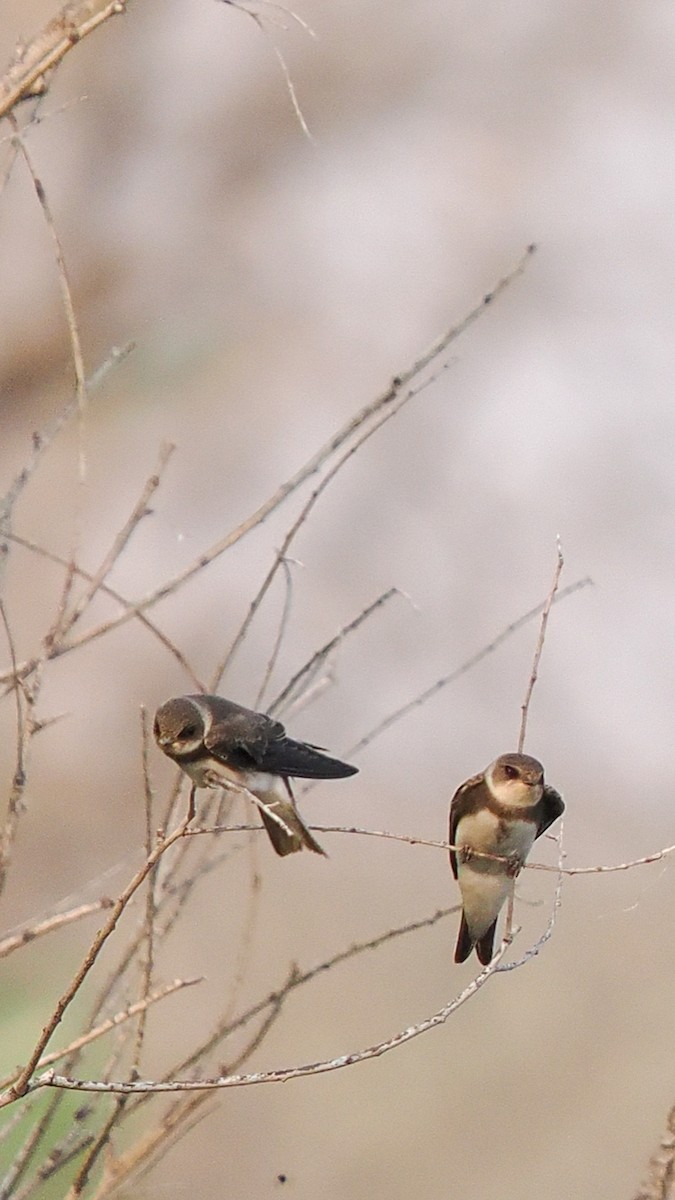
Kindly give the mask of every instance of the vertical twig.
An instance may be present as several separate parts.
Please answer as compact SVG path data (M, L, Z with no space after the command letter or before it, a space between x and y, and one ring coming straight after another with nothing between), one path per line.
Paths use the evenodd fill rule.
M155 892L157 873L156 867L150 873L147 880L144 931L145 952L143 961L141 991L140 999L147 1001L151 992L154 961L154 952L156 905ZM146 858L150 858L153 848L154 835L153 820L153 794L148 760L149 734L146 708L142 706L141 714L142 754L145 819L145 844ZM148 1009L146 1005L141 1011L137 1028L132 1064L132 1077L138 1077L140 1069L140 1062L147 1021Z
M531 673L527 686L524 703L521 707L521 721L517 748L519 753L523 753L526 733L530 702L538 675L538 669L544 645L548 620L558 587L564 562L560 536L556 538L557 558L552 584L542 612L539 635L535 649Z
M293 580L289 560L284 558L281 564L284 572L285 588L284 600L281 617L277 634L261 684L253 704L254 709L260 709L264 695L277 662L290 616L293 596Z
M9 863L16 834L20 815L23 810L23 794L26 784L26 748L32 732L32 704L26 696L26 713L23 712L20 698L22 687L16 676L17 661L15 644L4 603L0 600L0 618L4 627L9 648L14 676L13 690L15 695L16 705L17 735L16 764L8 801L6 818L0 837L0 895L3 890L6 882Z

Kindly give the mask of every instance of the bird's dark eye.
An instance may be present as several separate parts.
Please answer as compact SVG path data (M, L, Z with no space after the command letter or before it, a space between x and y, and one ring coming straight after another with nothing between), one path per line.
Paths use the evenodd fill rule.
M194 724L188 724L183 727L180 734L181 738L188 740L193 740L198 734L198 727Z
M504 770L507 778L511 779L515 779L519 778L519 772L517 768L511 765L505 765Z

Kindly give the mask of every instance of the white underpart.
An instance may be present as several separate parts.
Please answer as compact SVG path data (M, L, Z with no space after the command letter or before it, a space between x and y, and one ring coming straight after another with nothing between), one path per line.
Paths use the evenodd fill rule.
M458 878L466 921L473 940L477 941L486 933L498 915L514 884L504 864L485 859L473 859L465 864L457 854ZM535 840L536 826L532 821L502 821L486 807L459 820L455 833L456 845L465 845L477 851L504 856L516 855L524 861ZM528 789L529 807L532 803L531 789Z
M287 793L281 776L265 772L239 770L235 771L216 759L208 757L192 762L185 762L180 764L182 768L199 787L213 787L233 785L240 788L244 788L268 802L275 798L287 800Z

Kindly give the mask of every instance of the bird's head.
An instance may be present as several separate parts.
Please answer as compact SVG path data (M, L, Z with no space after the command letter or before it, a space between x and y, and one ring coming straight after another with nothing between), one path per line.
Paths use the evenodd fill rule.
M485 773L486 782L492 794L500 803L514 807L520 806L529 807L537 803L543 794L544 780L544 768L538 760L520 753L510 753L499 756L487 769Z
M204 721L201 711L195 702L187 697L177 697L169 700L157 710L154 721L154 735L158 745L168 755L181 755L190 754L202 745L204 734Z

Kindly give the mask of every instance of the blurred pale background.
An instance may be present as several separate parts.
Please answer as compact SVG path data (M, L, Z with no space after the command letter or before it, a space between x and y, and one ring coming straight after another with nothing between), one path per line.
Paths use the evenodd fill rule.
M129 597L142 596L244 518L342 422L470 307L535 241L540 248L523 277L453 349L450 369L360 452L324 497L294 546L294 608L273 693L296 667L379 592L392 584L407 592L343 650L334 687L292 721L292 732L343 753L367 728L469 656L547 592L558 532L566 550L565 583L589 573L596 584L554 610L527 741L566 796L568 863L620 862L675 842L671 788L675 675L675 154L675 10L661 1L588 3L294 0L315 39L270 5L265 38L249 17L213 0L138 0L68 57L29 141L65 245L89 370L130 337L139 347L91 402L82 562L94 567L136 498L165 438L178 444L161 493L111 581ZM216 1110L143 1184L143 1196L262 1197L285 1193L297 1200L475 1196L487 1200L631 1196L673 1100L673 870L663 863L621 874L570 879L554 938L528 967L495 980L445 1027L380 1060L319 1079L225 1093ZM126 858L108 891L125 881L143 839L138 711L190 686L173 660L139 627L131 626L50 668L39 712L70 714L36 740L31 782L2 926L28 919L80 889L101 893L100 875ZM309 819L444 837L448 799L458 782L513 745L536 632L533 625L363 753L357 780L315 791L303 806ZM371 840L325 836L331 859L279 861L259 842L264 897L248 996L269 992L293 959L305 966L337 949L451 902L456 895L444 853ZM25 459L32 434L68 398L72 369L50 242L25 169L17 163L0 212L0 383L4 487ZM471 978L453 963L454 921L328 976L297 996L254 1062L268 1068L356 1050L430 1014ZM288 508L153 614L206 678L228 642L297 508ZM237 893L222 876L205 888L165 974L207 973L206 983L164 1013L166 1039L216 1010L231 977ZM73 436L57 445L17 511L16 531L67 554L72 534ZM25 956L10 980L28 1009L9 1060L21 1058L89 938L84 927ZM32 653L52 614L54 572L16 551L7 594L20 657ZM277 587L230 675L227 694L252 703L274 638L283 596ZM55 11L46 0L4 0L0 24L5 53ZM521 950L545 926L554 877L526 872L519 892L546 905L522 910ZM272 46L282 48L313 140L302 135ZM3 780L13 772L12 705L4 701ZM171 775L153 756L158 782Z

